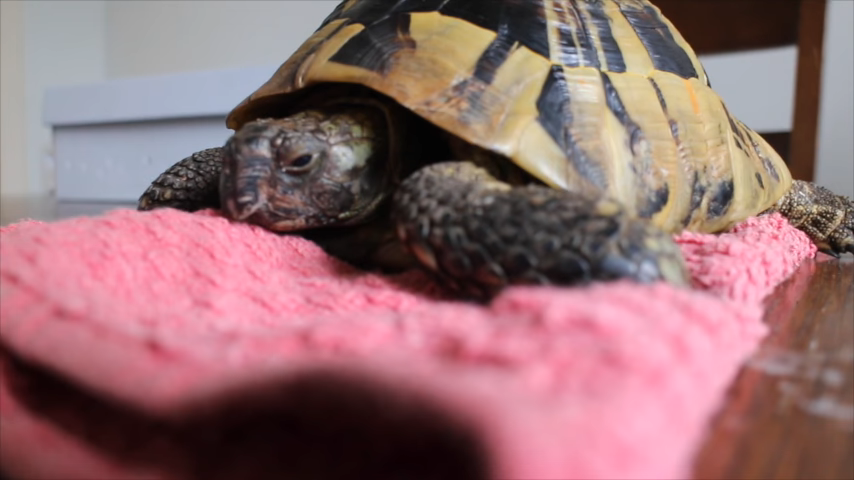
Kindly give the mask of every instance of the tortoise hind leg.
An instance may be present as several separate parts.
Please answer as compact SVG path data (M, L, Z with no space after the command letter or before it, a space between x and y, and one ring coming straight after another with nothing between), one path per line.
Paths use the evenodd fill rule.
M854 253L854 201L844 196L835 194L828 189L810 182L794 180L791 188L777 203L771 211L777 211L787 218L792 225L806 233L822 252L838 257L840 253L848 252Z
M484 170L469 162L445 162L424 167L405 180L396 194L394 202L398 233L402 241L424 265L457 288L477 297L489 297L510 284L544 284L567 285L624 278L645 282L664 280L680 285L689 284L680 251L669 236L645 221L630 217L616 202L597 197L534 185L514 187L493 178Z
M219 208L219 183L222 166L222 146L199 151L173 165L152 182L140 198L138 204L138 210L152 210L157 208L170 207L186 211L192 211L208 208Z

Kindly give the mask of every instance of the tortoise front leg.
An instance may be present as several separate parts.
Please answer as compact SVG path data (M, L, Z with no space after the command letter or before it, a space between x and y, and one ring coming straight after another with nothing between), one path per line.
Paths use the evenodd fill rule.
M173 165L152 182L140 198L138 204L138 210L152 210L157 208L170 207L186 211L192 211L208 208L219 208L220 204L219 195L219 184L222 165L222 146L199 151Z
M405 180L394 197L395 217L399 237L421 263L460 290L481 298L492 296L505 286L517 284L543 284L566 285L587 283L596 280L632 279L642 282L665 280L678 285L688 285L688 279L680 251L669 235L643 220L632 218L617 202L596 196L538 186L513 187L492 177L484 170L469 162L445 162L424 167Z
M768 211L777 211L787 218L792 225L806 233L822 252L838 257L840 253L849 252L854 254L854 201L844 196L835 194L828 189L810 182L799 180L794 180L791 188L777 203L774 208Z

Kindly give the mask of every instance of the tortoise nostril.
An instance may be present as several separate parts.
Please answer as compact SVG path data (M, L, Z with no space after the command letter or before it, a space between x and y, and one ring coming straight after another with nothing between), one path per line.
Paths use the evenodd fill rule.
M258 203L245 204L239 203L240 207L238 207L231 213L235 220L242 221L247 219L260 210L262 204ZM238 198L238 203L240 200Z
M258 198L257 194L245 194L237 199L237 204L241 206L253 205L258 203Z
M228 204L230 216L237 220L245 220L262 208L262 203L258 189L247 189L239 192L234 198L229 200Z
M236 179L232 193L226 203L229 215L236 220L245 220L263 207L266 200L265 192L267 181L267 176L247 175L242 175Z

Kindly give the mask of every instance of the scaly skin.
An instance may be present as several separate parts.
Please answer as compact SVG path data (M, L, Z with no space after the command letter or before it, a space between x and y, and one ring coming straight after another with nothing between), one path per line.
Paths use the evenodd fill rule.
M207 208L219 208L219 186L223 152L221 147L199 151L173 165L158 177L141 196L138 203L138 210L151 210L157 208L170 207L186 211L194 211Z
M826 188L810 182L795 180L791 188L777 203L771 211L777 211L787 218L792 225L806 233L822 252L838 257L842 253L847 252L854 253L854 201L844 196L835 194Z
M394 198L399 236L421 262L453 286L473 297L488 298L508 285L531 284L566 285L627 278L642 282L665 280L677 285L688 285L688 278L679 249L668 235L643 220L631 218L618 203L599 197L534 185L513 187L492 177L484 170L469 162L444 162L425 167L408 178L402 185Z

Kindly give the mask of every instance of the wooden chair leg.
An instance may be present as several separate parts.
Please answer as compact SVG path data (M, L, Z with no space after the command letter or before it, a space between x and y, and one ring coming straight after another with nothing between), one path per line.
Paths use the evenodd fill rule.
M789 167L794 178L809 181L814 179L818 131L822 69L824 31L826 0L801 0L798 33L798 51L795 88L794 115L789 152Z

